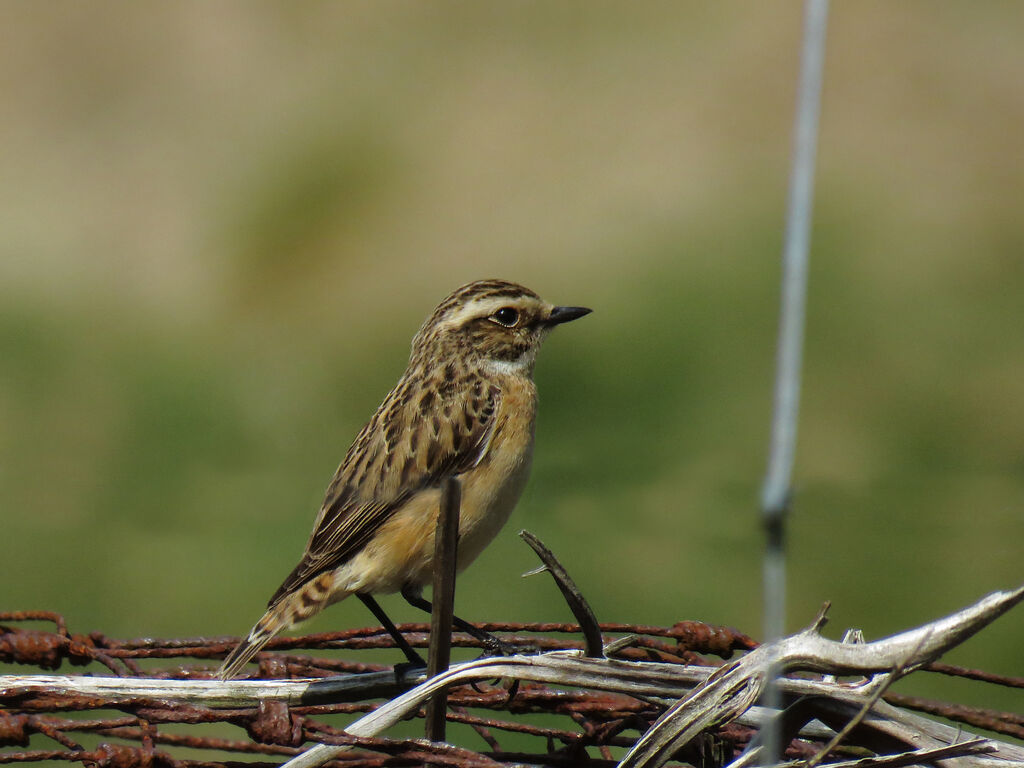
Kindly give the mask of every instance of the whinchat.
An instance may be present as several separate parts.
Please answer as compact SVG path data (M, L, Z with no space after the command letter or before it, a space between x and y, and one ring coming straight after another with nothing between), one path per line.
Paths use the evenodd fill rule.
M359 432L330 483L301 560L270 599L266 613L225 660L218 674L225 679L235 676L276 634L355 593L385 626L412 661L418 658L370 595L399 592L413 605L430 610L420 591L432 578L435 531L442 483L449 476L460 479L462 490L457 566L462 571L489 544L507 520L526 483L532 460L537 394L533 373L537 351L552 327L587 315L590 308L550 305L524 286L500 280L481 280L459 288L441 302L415 335L407 369L367 424ZM457 626L472 631L472 626L458 619Z

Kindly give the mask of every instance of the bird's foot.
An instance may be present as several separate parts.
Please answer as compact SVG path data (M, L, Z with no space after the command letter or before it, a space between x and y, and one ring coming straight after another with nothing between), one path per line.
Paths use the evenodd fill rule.
M419 672L425 672L427 666L425 661L420 658L417 661L409 660L394 665L393 669L396 682L402 682L414 678Z
M492 656L535 655L541 651L536 645L530 644L512 644L502 640L494 635L488 634L484 637L478 638L483 645L484 651L483 657Z

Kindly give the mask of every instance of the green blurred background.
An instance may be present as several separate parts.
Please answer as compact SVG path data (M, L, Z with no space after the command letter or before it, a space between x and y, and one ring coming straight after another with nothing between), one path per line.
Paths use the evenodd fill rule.
M528 527L558 553L604 620L664 624L695 618L761 634L758 492L767 456L781 242L801 20L800 3L193 3L5 3L0 10L0 163L0 501L4 530L0 608L59 610L74 630L129 637L242 634L299 555L326 484L355 433L403 370L412 333L452 288L480 276L516 279L556 302L592 306L595 314L551 337L536 368L541 397L534 476L510 526L459 583L458 612L476 620L567 620L567 609L548 580L518 578L536 562L514 531ZM831 635L857 625L873 639L958 609L989 591L1024 584L1024 4L869 0L834 4L830 20L817 187L803 405L789 565L789 628L806 625L824 600L833 600ZM1018 610L952 655L952 661L1023 676L1024 612ZM1022 697L917 676L903 690L1020 710ZM306 626L323 631L371 623L354 601L337 606ZM400 622L421 617L393 597L383 604Z

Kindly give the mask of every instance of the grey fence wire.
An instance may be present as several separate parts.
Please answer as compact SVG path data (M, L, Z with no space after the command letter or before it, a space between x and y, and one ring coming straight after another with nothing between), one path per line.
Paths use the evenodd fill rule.
M782 262L782 278L774 402L768 464L761 497L762 519L766 536L763 571L764 591L764 635L766 642L781 638L785 630L785 523L791 496L791 478L797 438L811 223L813 207L814 174L828 7L828 0L806 0L804 33L794 129L793 152ZM764 764L776 763L781 749L776 725L765 728ZM767 704L777 710L781 698L775 686L770 685Z

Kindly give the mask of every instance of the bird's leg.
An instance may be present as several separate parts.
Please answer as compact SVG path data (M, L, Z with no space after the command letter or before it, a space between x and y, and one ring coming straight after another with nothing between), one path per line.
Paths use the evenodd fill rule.
M478 628L460 617L453 615L452 622L455 627L470 635L483 644L484 648L489 654L506 656L515 655L519 651L513 646L501 640L492 634ZM401 591L402 597L411 605L430 614L433 609L432 603L423 597L419 590L406 584Z
M391 636L400 650L404 653L410 665L414 666L425 667L426 663L422 658L412 647L372 596L368 594L356 593L358 597Z

